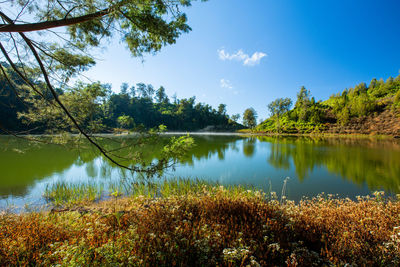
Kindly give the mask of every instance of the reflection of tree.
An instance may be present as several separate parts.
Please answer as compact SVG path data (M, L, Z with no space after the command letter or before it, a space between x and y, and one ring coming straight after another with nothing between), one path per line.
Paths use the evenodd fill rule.
M75 162L78 156L77 151L68 150L64 147L57 145L33 145L24 140L5 137L0 137L0 164L1 174L0 195L6 195L10 194L19 195L25 195L27 186L34 183L35 180L50 176L57 173L61 173Z
M194 136L195 140L195 146L190 152L188 156L181 160L181 163L185 163L193 166L194 160L209 159L216 154L219 160L225 160L225 151L228 149L236 149L236 141L240 139L239 137L235 136L216 136L208 135L210 136L204 135L206 136Z
M127 170L118 168L103 158L98 166L95 160L101 157L98 152L91 147L84 143L77 148L70 149L66 146L44 144L30 143L28 141L0 136L0 164L1 172L0 195L23 195L27 193L27 188L37 180L45 178L57 173L61 173L69 168L73 165L85 167L86 175L89 177L110 177L113 169L120 169L119 174L122 177L131 177L132 173ZM230 149L237 150L235 142L241 138L237 136L194 136L196 146L181 161L181 163L192 165L195 160L208 159L215 154L222 161L225 157L225 150ZM119 150L121 143L111 139L107 138L100 140L101 144L109 150L115 150L115 153L122 161L133 153L141 153L145 162L149 163L157 159L160 154L163 147L168 141L170 137L166 137L155 145L150 145L124 148Z
M326 139L319 138L293 137L264 137L257 137L261 142L270 142L271 152L268 162L275 167L283 169L289 169L291 159L296 169L299 180L304 180L315 167L322 166L332 173L339 175L360 185L367 184L371 190L378 190L383 186L385 190L393 192L400 192L400 150L400 143L392 140L360 139L336 139L332 138Z
M255 151L256 138L252 137L248 138L243 141L243 154L247 157L252 157L254 155Z
M290 167L290 163L288 153L288 145L284 143L272 142L271 141L270 148L270 156L268 160L269 163L273 166L277 168L288 170Z
M224 160L225 156L225 151L228 149L236 149L236 144L235 142L241 138L237 136L203 135L193 135L195 146L184 156L178 161L184 164L193 165L194 161L204 159L210 159L213 155L217 155L219 160ZM162 150L162 148L168 141L170 137L165 137L160 140L157 144L148 145L136 148L136 153L140 153L143 159L147 162L151 162L158 159ZM132 152L126 149L118 151L118 155L125 158L127 154Z

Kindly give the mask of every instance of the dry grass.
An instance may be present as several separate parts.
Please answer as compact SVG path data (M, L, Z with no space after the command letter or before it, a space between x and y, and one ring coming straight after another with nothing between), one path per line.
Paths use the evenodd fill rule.
M123 265L144 266L283 266L342 265L346 263L364 265L398 266L400 251L400 201L384 200L379 193L370 198L361 198L357 201L321 197L296 204L289 202L281 205L277 200L271 199L266 200L266 194L255 191L232 189L204 186L204 190L156 199L142 196L119 198L71 209L48 212L19 214L0 214L0 265L74 265L81 266L92 265L110 266Z

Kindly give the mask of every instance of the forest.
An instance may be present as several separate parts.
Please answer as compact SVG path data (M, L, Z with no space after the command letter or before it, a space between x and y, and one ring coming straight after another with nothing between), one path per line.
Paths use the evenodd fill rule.
M178 99L176 95L169 97L166 93L165 87L161 86L157 89L151 84L138 83L131 86L127 83L123 83L119 93L114 93L109 84L103 84L96 82L88 84L78 82L73 86L63 90L57 89L61 99L71 113L85 130L92 133L100 133L125 130L134 130L139 131L157 127L164 125L168 130L177 131L195 131L203 129L213 131L233 131L244 127L238 123L239 115L235 115L230 118L226 112L226 104L220 104L217 109L205 103L196 103L196 97ZM43 98L29 91L23 80L3 61L3 68L7 75L0 76L0 115L1 119L0 128L4 134L13 131L19 131L26 132L28 128L30 133L56 133L64 131L75 132L76 130L71 122L60 109L55 107L50 94ZM31 70L30 76L33 82L39 87L45 87L35 77L35 71ZM16 95L13 86L18 86L19 93L23 90L24 94ZM9 76L12 80L11 85L5 78Z

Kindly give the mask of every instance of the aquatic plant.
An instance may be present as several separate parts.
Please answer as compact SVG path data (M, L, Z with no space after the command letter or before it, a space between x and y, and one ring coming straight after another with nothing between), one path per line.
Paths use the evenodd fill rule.
M45 199L56 205L75 204L82 202L89 201L94 201L100 199L103 191L103 185L98 183L77 183L57 182L46 186L45 190L43 195Z

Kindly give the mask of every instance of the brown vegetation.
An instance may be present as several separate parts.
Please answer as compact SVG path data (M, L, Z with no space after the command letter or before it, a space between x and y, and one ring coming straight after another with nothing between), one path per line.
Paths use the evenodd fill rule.
M283 204L261 192L243 190L234 192L222 187L204 188L205 191L155 199L142 196L109 200L104 202L85 205L80 208L57 210L49 212L18 214L7 213L0 215L0 265L89 265L192 266L300 266L343 265L347 263L361 265L399 266L400 260L400 202L396 200L385 200L380 193L354 201L321 196L311 200L304 200L297 204L288 201Z
M375 115L358 118L352 118L347 125L341 125L337 123L332 124L328 124L326 132L330 133L349 134L370 134L381 135L396 136L400 136L400 113L388 109L380 113Z

